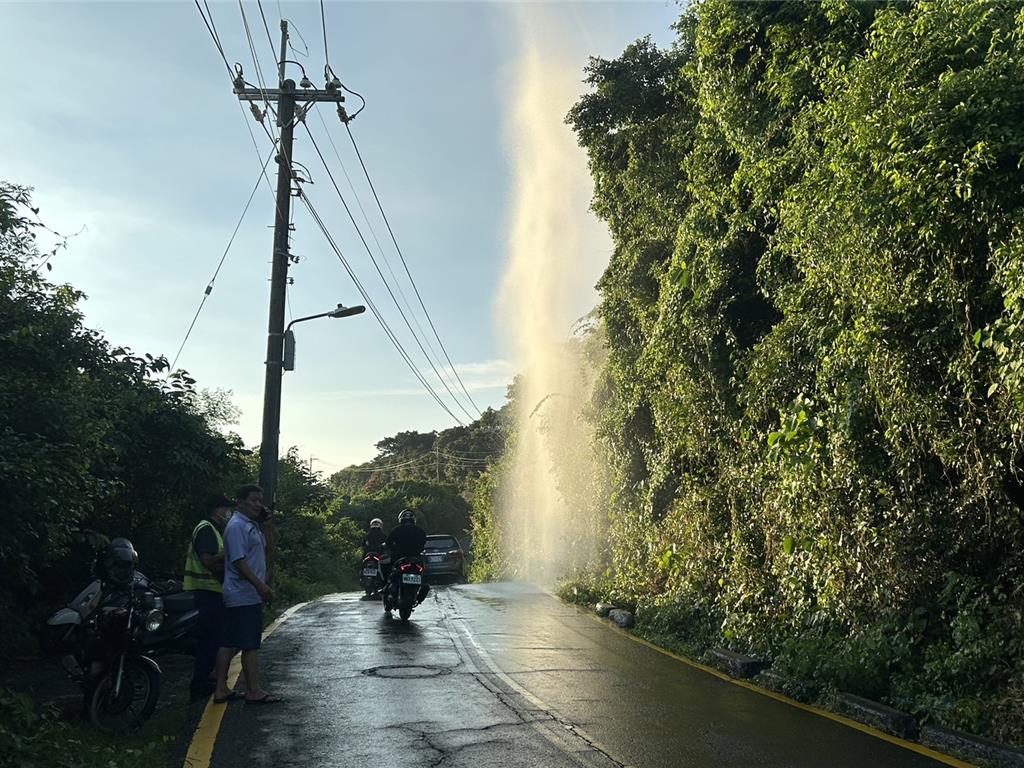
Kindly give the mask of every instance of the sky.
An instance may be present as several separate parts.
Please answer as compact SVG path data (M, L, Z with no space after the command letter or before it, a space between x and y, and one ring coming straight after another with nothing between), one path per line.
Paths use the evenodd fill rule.
M173 359L271 149L271 140L234 97L225 67L193 2L80 3L0 3L0 22L17 86L0 122L0 178L34 187L41 217L50 228L75 235L52 262L51 279L70 283L87 294L82 306L87 323L116 345ZM327 2L325 9L329 62L344 84L366 96L367 108L350 124L422 299L454 365L479 409L501 406L514 369L505 336L515 308L497 300L508 264L516 182L532 169L515 167L523 123L515 119L518 74L525 52L540 48L566 64L555 75L583 94L583 69L589 56L616 57L629 42L648 34L660 45L670 45L679 8L674 2L582 3ZM454 417L431 399L369 312L352 318L309 321L296 326L296 370L285 373L280 446L295 446L325 474L375 456L375 442L400 430L441 430L469 420L440 385L406 328L349 220L305 130L297 127L294 158L309 169L307 193L370 296ZM229 391L242 416L232 428L254 447L260 435L274 200L265 181L256 194L178 363L205 389ZM328 105L306 119L386 276L392 268L423 329L430 335L341 123ZM364 302L303 206L295 203L289 319ZM324 43L319 4L262 2L276 46L281 15L291 22L293 57L322 88ZM229 60L241 62L247 81L257 79L237 2L209 4ZM274 54L255 2L244 3L264 78L273 78ZM580 266L582 284L591 287L600 272L592 257ZM590 291L579 299L581 315L595 299Z

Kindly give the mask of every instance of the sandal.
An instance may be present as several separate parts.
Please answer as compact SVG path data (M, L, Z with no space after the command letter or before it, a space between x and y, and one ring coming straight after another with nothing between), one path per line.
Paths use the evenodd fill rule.
M244 698L244 694L237 692L232 691L228 696L221 698L214 696L213 700L215 704L225 704L231 701L240 699Z

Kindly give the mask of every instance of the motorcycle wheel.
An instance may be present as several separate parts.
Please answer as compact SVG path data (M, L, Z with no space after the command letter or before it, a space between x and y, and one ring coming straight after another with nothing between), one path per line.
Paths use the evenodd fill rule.
M134 658L125 658L120 694L114 695L116 667L111 669L99 679L87 697L88 716L91 723L102 730L114 732L138 728L152 715L159 697L160 687L160 674L154 669Z
M402 622L403 623L407 623L411 615L412 611L412 606L409 604L404 604L399 607L399 616Z

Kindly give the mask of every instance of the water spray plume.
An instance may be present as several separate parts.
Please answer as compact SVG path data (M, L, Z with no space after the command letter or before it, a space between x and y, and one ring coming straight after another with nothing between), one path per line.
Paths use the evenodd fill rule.
M595 469L587 459L592 455L592 430L581 416L592 382L580 369L579 343L571 338L573 323L597 303L594 287L610 248L607 235L588 209L592 189L585 156L563 118L579 96L582 62L561 59L558 30L535 10L528 21L520 17L521 47L514 76L517 86L507 130L514 165L515 197L509 228L508 257L498 307L509 355L521 375L515 386L516 439L497 500L500 535L511 575L550 585L575 565L591 559L597 547L591 526L580 520L575 487L589 483Z

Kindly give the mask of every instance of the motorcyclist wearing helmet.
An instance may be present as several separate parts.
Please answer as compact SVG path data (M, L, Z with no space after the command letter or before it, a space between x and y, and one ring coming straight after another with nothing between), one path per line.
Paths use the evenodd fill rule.
M127 538L114 538L107 546L97 563L99 575L104 582L118 588L127 588L132 582L138 561L138 556L132 543Z
M369 525L369 530L363 541L363 555L364 557L371 552L379 552L383 550L387 537L383 530L383 521L379 518L374 518Z
M416 522L415 513L409 509L403 509L398 518L399 525L391 531L386 540L386 544L396 558L409 557L417 557L421 555L425 547L426 541L426 533Z
M398 526L391 531L386 540L386 545L393 555L393 563L397 563L399 559L407 557L420 557L425 547L426 541L426 534L423 528L416 524L415 513L409 509L403 509L398 517ZM429 587L424 580L417 598L417 603L423 602L429 591Z

